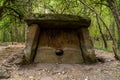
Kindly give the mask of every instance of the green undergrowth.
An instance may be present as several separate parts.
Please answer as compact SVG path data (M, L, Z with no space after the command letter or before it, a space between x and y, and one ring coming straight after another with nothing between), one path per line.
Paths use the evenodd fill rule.
M113 41L107 41L107 46L109 47L105 48L103 42L101 41L95 41L94 45L95 49L103 50L109 52L113 52L112 47L113 47L112 42Z
M95 47L95 49L101 50L109 52L114 52L112 50L101 47Z

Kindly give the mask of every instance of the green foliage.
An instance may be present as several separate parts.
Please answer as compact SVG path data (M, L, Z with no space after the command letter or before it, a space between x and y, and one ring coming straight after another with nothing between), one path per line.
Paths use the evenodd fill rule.
M1 0L0 3L0 12L1 10L0 17L0 32L1 36L0 37L0 41L6 42L11 41L25 41L25 34L26 33L22 31L25 31L22 29L25 29L26 26L23 26L25 23L24 24L22 20L27 11L25 7L25 3L21 3L22 0L21 1L17 0ZM22 28L18 27L21 26ZM16 37L18 36L21 38ZM21 31L18 30L23 30ZM22 32L23 32L24 33L20 33ZM23 35L23 39L22 37ZM20 25L21 24L23 25Z
M82 1L94 9L102 18L111 31L112 34L115 38L116 39L118 38L116 26L115 21L113 17L113 15L110 10L107 2L105 1L107 0L91 0L93 1L87 0L0 0L0 35L0 41L25 41L26 26L23 20L24 16L25 16L32 13L47 14L49 13L54 14L70 14L82 16L89 17L91 18L91 27L89 28L91 36L93 40L96 40L96 38L100 39L101 43L103 43L100 32L98 26L95 13L92 11L87 7L83 5L80 1ZM101 21L100 22L100 26L102 29L103 34L108 37L109 37L109 35L106 29ZM120 0L117 0L117 3L119 7L119 12L120 10ZM21 39L23 40L20 40Z
M94 47L97 49L104 50L105 51L112 52L112 45L113 47L112 42L113 41L107 41L108 45L108 48L104 48L104 45L102 41L94 41Z
M105 47L95 47L95 49L101 50L109 52L114 52L112 50L104 48Z

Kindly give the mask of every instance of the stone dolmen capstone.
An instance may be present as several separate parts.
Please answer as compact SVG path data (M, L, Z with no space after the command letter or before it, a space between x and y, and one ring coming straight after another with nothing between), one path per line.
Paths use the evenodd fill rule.
M96 58L92 43L90 38L88 28L90 25L91 19L73 15L49 14L31 14L25 18L25 20L27 23L28 27L27 38L26 47L24 51L24 58L26 62L33 62L38 63L36 62L47 63L92 63L96 62Z

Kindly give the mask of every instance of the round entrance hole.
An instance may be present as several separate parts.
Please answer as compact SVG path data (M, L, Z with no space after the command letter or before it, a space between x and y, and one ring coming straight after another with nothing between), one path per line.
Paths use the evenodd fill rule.
M56 55L59 56L63 56L64 52L63 50L59 49L58 48L55 52Z

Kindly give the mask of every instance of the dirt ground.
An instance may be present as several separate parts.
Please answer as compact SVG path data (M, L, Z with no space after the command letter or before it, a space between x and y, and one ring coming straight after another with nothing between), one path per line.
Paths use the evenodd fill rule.
M113 53L106 52L101 50L95 50L97 57L102 57L106 60L105 61L104 63L99 62L94 64L89 65L85 64L66 64L48 63L37 63L25 65L20 65L19 63L21 60L22 54L23 56L22 52L25 46L21 44L17 44L19 45L0 46L0 80L120 80L120 62L115 60L113 54Z

